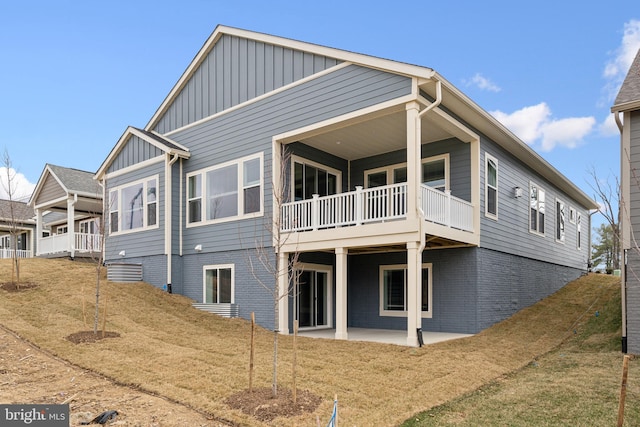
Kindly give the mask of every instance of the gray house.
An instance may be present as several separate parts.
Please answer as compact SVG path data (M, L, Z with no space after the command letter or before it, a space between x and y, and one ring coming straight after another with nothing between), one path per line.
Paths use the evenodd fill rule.
M109 207L106 262L140 264L144 280L188 297L211 311L248 318L253 311L259 323L287 334L296 318L301 328L332 328L337 339L347 339L350 327L407 330L407 345L419 344L420 330L475 333L541 299L586 272L589 255L589 212L596 204L516 136L433 69L219 25L143 129L127 128L95 175L103 183ZM271 274L257 262L256 246L279 268L279 274ZM294 294L289 288L288 261L295 258L299 289ZM278 317L274 318L274 298L268 288L279 290Z
M101 251L100 219L102 212L103 189L99 183L93 179L94 173L50 164L46 164L29 201L29 205L35 213L37 251L36 255L46 257L90 257Z
M34 210L28 206L25 202L0 199L0 259L13 258L15 252L18 258L29 258L33 256L36 242L35 237L36 224Z
M621 249L625 266L622 273L622 343L623 351L640 355L640 250L638 246L638 238L640 230L640 189L638 171L640 164L640 89L640 50L636 56L616 98L612 111L621 132L620 221Z

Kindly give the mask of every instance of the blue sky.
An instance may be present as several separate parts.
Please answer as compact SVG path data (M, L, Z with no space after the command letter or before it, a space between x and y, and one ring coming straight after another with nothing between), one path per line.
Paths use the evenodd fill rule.
M1 3L0 14L0 150L7 150L20 180L20 193L28 194L38 180L46 162L91 171L97 169L128 125L143 128L218 23L434 68L487 111L491 113L588 194L593 195L589 170L593 167L600 179L619 175L619 135L609 111L620 84L640 44L640 11L635 0L608 1L546 1L529 2L497 1L418 2L336 1L311 2L182 0L178 1L38 1Z

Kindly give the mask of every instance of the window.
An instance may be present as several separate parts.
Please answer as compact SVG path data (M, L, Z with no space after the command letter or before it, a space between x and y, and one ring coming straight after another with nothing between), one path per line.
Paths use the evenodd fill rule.
M127 184L115 188L110 191L110 206L109 208L110 228L111 233L122 233L134 231L138 231L150 228L156 228L158 225L158 214L157 191L158 176Z
M293 158L293 175L294 179L293 192L293 196L295 201L310 199L316 193L320 196L332 195L339 192L341 175L339 171L333 169L301 158Z
M444 191L448 189L449 161L449 154L436 156L422 159L421 182L431 187ZM389 184L393 184L407 182L407 169L406 162L365 171L365 182L366 188L370 188Z
M485 154L486 159L485 178L485 215L492 218L497 219L498 195L498 160L487 154Z
M565 204L561 201L556 199L556 241L564 243L565 239Z
M581 251L581 214L579 213L577 213L576 221L577 233L576 231L577 239L577 249Z
M545 191L541 189L535 184L531 183L530 186L530 231L539 234L544 235L545 231Z
M203 224L258 215L262 213L263 200L262 165L262 152L259 155L248 157L192 173L187 176L187 213L188 225Z
M80 233L89 234L98 234L99 232L98 223L98 219L97 218L93 218L88 220L84 220L79 223L79 231Z
M66 234L68 231L68 226L66 225L62 226L57 226L56 230L56 234Z
M203 303L215 304L228 303L234 303L234 288L233 265L205 265L203 268Z
M406 317L407 313L407 265L385 265L380 267L380 316L395 316ZM422 317L431 317L431 309L432 305L431 298L432 287L431 280L431 264L422 264L421 280L422 298L421 305Z
M569 209L569 219L570 223L575 224L576 224L576 212L575 208L571 207Z

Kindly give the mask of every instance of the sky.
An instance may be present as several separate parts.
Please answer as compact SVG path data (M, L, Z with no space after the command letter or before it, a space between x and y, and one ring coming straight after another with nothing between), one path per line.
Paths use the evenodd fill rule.
M216 26L221 24L433 68L507 127L590 196L594 197L592 170L601 181L614 182L619 173L619 133L609 109L640 45L640 9L636 0L600 1L549 1L523 2L488 0L430 1L301 1L125 0L97 1L37 0L33 1L4 1L0 6L0 148L3 160L10 159L18 196L29 196L47 163L95 172L128 126L144 127ZM6 169L0 169L0 180L6 181ZM0 198L6 198L5 185L0 186Z

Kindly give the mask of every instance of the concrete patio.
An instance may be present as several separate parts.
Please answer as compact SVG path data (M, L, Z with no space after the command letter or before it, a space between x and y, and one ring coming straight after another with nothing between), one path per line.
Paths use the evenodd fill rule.
M347 332L349 341L359 341L374 342L406 346L407 340L407 331L403 330L389 330L377 329L355 328L348 328ZM424 345L471 336L473 334L468 334L422 331ZM307 330L299 331L297 335L312 338L331 339L335 339L335 329L319 329L315 330Z

